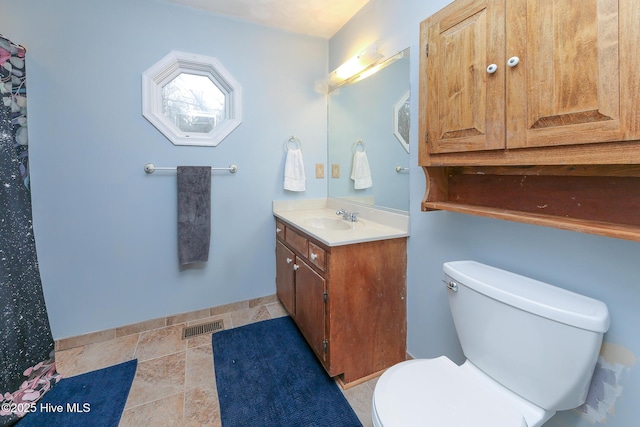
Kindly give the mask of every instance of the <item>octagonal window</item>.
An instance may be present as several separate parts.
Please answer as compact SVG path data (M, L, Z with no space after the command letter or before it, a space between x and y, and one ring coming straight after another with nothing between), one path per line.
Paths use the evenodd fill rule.
M206 76L181 73L162 88L162 113L168 119L180 130L184 132L208 133L212 131L214 127L225 119L225 94Z
M216 146L241 123L241 87L215 58L174 51L143 73L143 115L175 145L195 145Z

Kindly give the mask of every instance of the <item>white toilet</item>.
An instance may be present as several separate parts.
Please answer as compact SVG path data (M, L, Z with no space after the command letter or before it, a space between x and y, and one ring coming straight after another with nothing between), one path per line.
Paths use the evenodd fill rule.
M416 359L400 363L388 369L378 380L373 397L372 416L375 427L537 427L542 425L558 411L577 407L584 403L599 353L603 335L608 330L610 321L607 306L602 302L544 283L472 261L457 261L444 264L450 306L455 326L467 361L460 367L444 356L433 359Z

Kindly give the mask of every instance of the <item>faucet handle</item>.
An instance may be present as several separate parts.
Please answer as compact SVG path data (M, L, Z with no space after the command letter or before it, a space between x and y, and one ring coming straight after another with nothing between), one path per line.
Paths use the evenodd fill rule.
M356 212L352 212L351 214L350 212L349 219L353 222L357 222L358 220L357 215L360 213Z
M343 215L348 212L343 208L342 208L337 211L336 210L336 215Z

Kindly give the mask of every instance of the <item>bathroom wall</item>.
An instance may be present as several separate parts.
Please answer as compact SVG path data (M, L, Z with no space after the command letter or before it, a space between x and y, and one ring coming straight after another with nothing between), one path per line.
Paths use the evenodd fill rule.
M425 188L424 174L417 166L418 138L417 134L419 25L422 20L450 2L445 0L427 2L420 0L372 0L329 41L329 69L333 69L358 50L378 39L383 41L387 54L411 47L411 101L412 121L411 126L411 233L408 248L408 351L416 357L434 357L444 354L460 364L464 359L451 319L442 278L442 263L449 260L472 259L551 283L605 301L611 313L611 327L605 338L605 343L588 404L580 410L561 412L545 425L552 427L582 427L605 424L609 427L628 427L640 420L640 369L636 363L640 354L640 336L637 330L640 323L640 243L504 221L446 212L421 213L420 204Z
M54 338L58 339L159 317L275 294L274 220L271 214L271 200L326 197L326 180L313 178L314 163L326 163L326 95L315 91L316 82L327 75L327 40L303 36L156 0L57 0L44 2L32 0L3 0L0 4L0 32L27 47L28 101L34 227L45 296ZM141 73L173 49L216 57L243 87L243 123L217 147L174 146L141 115ZM159 166L194 165L239 166L238 173L212 172L212 232L209 262L202 266L180 269L177 256L176 172L143 173L143 165L149 161ZM288 193L282 189L285 141L293 134L302 141L308 179L306 193Z

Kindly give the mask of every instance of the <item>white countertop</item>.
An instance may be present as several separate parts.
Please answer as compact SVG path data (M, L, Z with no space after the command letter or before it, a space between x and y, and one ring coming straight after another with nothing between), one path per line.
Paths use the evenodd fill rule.
M273 201L273 215L296 227L325 244L329 246L336 246L380 240L404 237L409 236L409 215L401 212L393 212L377 209L373 207L352 204L335 199L309 199L297 201ZM344 222L344 229L319 228L312 223L318 219L325 219L329 221L339 220ZM359 212L357 222L342 220L342 216L336 215L336 211L343 208L351 212Z

